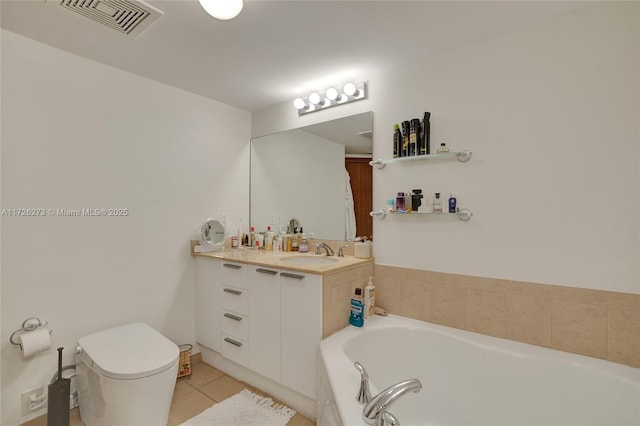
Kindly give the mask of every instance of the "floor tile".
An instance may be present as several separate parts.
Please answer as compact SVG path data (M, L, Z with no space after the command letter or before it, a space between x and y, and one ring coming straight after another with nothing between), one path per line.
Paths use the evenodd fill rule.
M291 420L287 423L287 426L314 426L317 424L316 423L309 419L298 413L297 414L293 416Z
M216 401L219 402L238 393L244 389L251 389L242 383L226 375L212 382L211 382L200 388L200 391Z
M171 406L168 424L170 426L175 426L180 424L192 417L195 416L211 406L215 405L215 401L209 398L200 392L196 391L188 394L180 398L174 399Z
M173 401L174 401L179 398L183 397L192 392L198 391L186 381L182 380L181 380L176 383L174 390L173 397Z
M202 362L192 366L192 373L191 377L187 378L186 381L187 383L197 389L199 389L203 386L209 383L222 377L225 374L213 367L208 364Z

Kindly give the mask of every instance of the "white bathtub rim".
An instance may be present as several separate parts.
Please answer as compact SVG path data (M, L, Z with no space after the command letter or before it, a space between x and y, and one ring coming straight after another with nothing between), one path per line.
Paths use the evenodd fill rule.
M486 348L520 358L543 360L553 362L567 362L576 367L597 370L618 380L640 386L640 369L609 361L561 351L553 349L453 328L390 314L386 317L375 316L366 320L362 328L349 326L324 339L320 345L320 352L335 399L339 414L344 425L357 425L364 424L359 413L354 413L353 406L360 383L360 375L353 365L354 360L349 359L345 352L345 346L352 338L369 331L398 328L404 330L428 331L447 336L475 346ZM371 391L374 396L380 390L371 385ZM410 379L404 377L398 380Z

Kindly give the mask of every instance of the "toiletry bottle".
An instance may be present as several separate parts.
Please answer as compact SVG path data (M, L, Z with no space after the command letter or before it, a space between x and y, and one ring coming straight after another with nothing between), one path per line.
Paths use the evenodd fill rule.
M412 211L412 202L411 193L408 191L404 193L405 195L405 207L406 213L411 213Z
M299 251L299 237L300 235L297 228L294 228L294 233L292 239L291 246L291 250L295 252Z
M251 247L255 247L255 229L252 225L250 228L249 239L249 246Z
M412 189L411 200L411 205L412 211L417 212L418 212L419 208L422 204L421 198L422 199L423 197L422 190L420 189L414 189L413 191Z
M373 283L374 277L369 277L368 283L365 287L364 291L365 307L365 318L369 318L370 316L374 315L375 305L375 287Z
M409 148L409 139L410 125L409 121L403 121L402 124L402 131L403 141L401 155L399 156L403 157L408 156Z
M386 204L388 213L393 213L395 210L395 200L392 198L388 199L387 198Z
M306 238L306 236L302 231L302 227L301 230L301 234L302 236L300 240L299 247L298 251L301 253L305 253L309 252L309 247L308 242Z
M399 124L394 124L393 145L393 158L395 158L399 157L401 152L402 146L402 133L401 133Z
M415 156L416 154L416 147L417 143L416 134L415 122L413 119L410 121L409 130L409 143L408 156Z
M437 149L437 153L440 154L447 153L449 152L449 148L447 147L445 143L441 143L439 148Z
M423 155L430 154L430 112L425 112L422 124L422 142L420 146L420 154Z
M455 213L456 211L457 203L457 199L456 199L454 194L450 194L450 197L448 201L448 209L449 213Z
M267 226L267 231L265 235L265 250L268 251L273 251L273 247L274 233L271 226Z
M405 196L404 192L399 192L397 193L396 202L396 211L400 211L404 212L405 208Z
M362 295L362 288L356 288L354 294L351 299L351 307L350 316L349 320L350 324L361 328L364 324L364 301Z
M412 132L410 135L410 145L411 155L420 155L421 145L421 125L419 119L416 118L411 120L410 128Z
M435 196L433 200L433 213L442 213L442 203L440 197L440 193L435 193Z
M264 247L265 240L265 236L263 232L260 232L260 233L256 235L256 247L261 250L264 250L265 246Z

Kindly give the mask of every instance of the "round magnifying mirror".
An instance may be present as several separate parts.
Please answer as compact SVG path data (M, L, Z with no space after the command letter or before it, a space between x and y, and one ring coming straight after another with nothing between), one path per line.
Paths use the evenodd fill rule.
M210 218L202 225L201 230L201 240L206 246L214 249L218 249L223 246L225 241L226 235L226 227L219 221L215 219Z
M294 217L289 220L289 227L292 232L296 229L298 229L299 231L300 225L301 227L299 220L296 218Z

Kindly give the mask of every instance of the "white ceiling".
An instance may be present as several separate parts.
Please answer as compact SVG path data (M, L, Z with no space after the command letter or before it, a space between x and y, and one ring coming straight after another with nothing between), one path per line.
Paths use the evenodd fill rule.
M577 10L594 2L570 1L310 1L292 1L245 0L244 9L238 17L229 21L219 21L207 15L196 0L148 0L165 13L137 37L126 36L60 6L58 0L1 0L1 24L3 28L61 49L249 111L255 111L349 80L364 80L378 69L485 39Z

